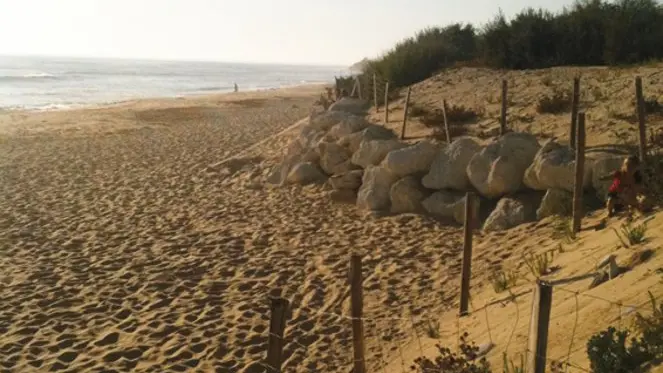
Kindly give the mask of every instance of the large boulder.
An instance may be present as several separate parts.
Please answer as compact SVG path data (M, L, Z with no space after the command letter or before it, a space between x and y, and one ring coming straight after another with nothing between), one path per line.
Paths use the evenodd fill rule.
M592 186L596 192L599 199L606 201L608 190L612 183L612 174L621 168L625 156L621 155L609 154L605 153L601 154L595 155L592 163Z
M360 208L373 211L388 210L390 206L390 192L392 185L399 179L384 167L369 165L364 171L362 180L362 184L357 194L357 206Z
M536 213L538 219L542 219L551 216L556 215L565 216L570 215L572 211L573 195L571 192L563 189L549 189L544 196Z
M358 190L362 183L362 179L364 171L362 170L354 170L348 172L332 176L329 180L332 187L337 190L347 189L352 190Z
M454 141L447 147L438 152L431 165L429 173L422 178L422 182L425 187L431 189L453 189L463 191L468 190L471 186L467 173L467 167L473 156L479 152L481 148L480 144L473 139L468 137L462 137Z
M353 154L351 159L352 163L361 167L366 168L371 165L376 165L380 164L389 152L405 147L407 145L397 140L370 140L362 142L358 150Z
M483 197L494 198L519 191L522 186L524 173L531 163L540 147L535 137L531 134L510 132L506 134L485 147L478 153L473 156L467 168L467 173L470 181Z
M390 190L391 212L394 213L418 213L424 211L421 203L429 194L416 177L412 176L406 176L393 184Z
M328 193L329 198L335 203L344 204L355 204L357 200L357 193L355 190L347 189L334 189Z
M345 136L362 131L370 125L364 118L360 116L350 115L342 121L331 128L328 133L330 135L337 139L339 139Z
M313 130L326 132L330 130L333 126L345 120L350 116L348 113L339 111L325 111L320 113L312 113L309 117L308 123L305 123L302 129L307 128Z
M395 139L396 135L393 131L381 126L371 124L360 132L356 132L342 137L338 140L338 144L348 148L353 154L357 151L363 141L372 140L386 140Z
M541 193L531 192L529 193L522 193L500 199L496 207L486 220L483 227L483 231L494 231L505 230L527 222L536 220L536 210L541 200Z
M434 193L430 196L422 201L423 208L429 213L436 216L453 219L459 222L462 222L464 218L465 200L465 193L449 190L443 190Z
M327 174L332 175L344 173L357 168L356 166L352 164L350 160L351 154L347 149L333 142L320 142L317 147L317 151L320 156L320 166Z
M400 177L404 176L422 173L428 170L434 158L438 152L438 146L430 141L426 140L413 145L391 151L387 155L381 165Z
M551 140L545 143L536 155L532 163L525 172L524 179L524 184L528 187L535 190L560 189L566 190L570 192L574 191L575 177L575 153L570 147L561 145ZM584 170L584 175L583 188L588 188L591 184L591 179L592 169L591 165L586 160Z
M309 162L296 164L289 172L287 178L288 183L305 185L315 183L320 183L324 182L328 177L320 170L318 166L314 164Z
M370 102L367 100L355 98L348 97L344 97L337 101L329 107L329 112L337 112L337 111L359 115L366 113L370 107Z

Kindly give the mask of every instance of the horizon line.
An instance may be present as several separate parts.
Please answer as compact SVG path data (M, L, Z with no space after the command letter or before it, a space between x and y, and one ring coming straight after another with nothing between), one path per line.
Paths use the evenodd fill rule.
M90 56L80 55L71 55L41 54L37 53L31 54L6 54L0 51L0 57L29 58L50 58L73 59L102 60L144 61L147 62L187 62L210 63L244 64L249 65L270 65L291 66L314 67L328 67L348 69L352 64L348 65L338 64L325 64L305 62L292 63L282 62L264 62L208 59L195 59L184 58L180 59L168 58L127 57Z

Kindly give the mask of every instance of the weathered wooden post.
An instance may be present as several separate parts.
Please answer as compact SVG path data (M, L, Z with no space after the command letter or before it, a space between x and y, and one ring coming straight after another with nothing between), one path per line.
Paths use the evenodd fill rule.
M534 289L530 328L527 365L527 371L534 373L544 373L547 361L547 345L552 299L553 287L537 279L536 289Z
M379 111L378 97L377 92L377 86L376 75L377 74L373 73L373 91L374 95L373 96L376 113Z
M442 111L444 124L447 144L448 143L449 145L451 143L451 139L449 127L446 113L447 111L447 104L446 100L443 100Z
M501 105L500 128L500 135L506 134L507 130L507 107L508 103L507 96L507 91L508 87L506 78L502 80L501 99Z
M353 373L366 373L365 366L364 333L363 335L363 297L362 260L361 255L353 254L351 258L351 310L353 337L354 365Z
M475 204L475 196L473 192L468 192L466 195L465 209L464 230L464 241L462 267L461 281L460 316L464 316L468 315L469 302L470 296L471 263L472 259L472 248L473 230L476 225L477 220Z
M583 200L584 182L585 150L585 112L578 113L577 133L576 140L575 178L573 202L573 225L572 229L575 234L581 230L582 223L582 219L584 215Z
M645 158L647 157L646 148L646 122L645 124L646 116L646 111L642 87L642 79L638 76L635 81L636 91L636 100L638 120L639 134L639 156L642 163L646 162Z
M409 104L411 92L411 87L408 87L405 104L404 108L403 121L401 134L400 139L403 140L405 139L405 133L406 129L408 112L409 108Z
M389 91L389 82L385 82L385 90L384 105L385 113L384 117L385 125L389 123L389 101L388 97Z
M579 100L580 94L579 90L580 78L575 76L573 84L572 109L571 114L570 137L570 145L572 149L575 149L576 144L577 120L578 113L579 107Z
M280 298L272 298L271 303L271 311L268 344L268 348L266 362L270 373L280 373L283 357L284 337L284 333L286 326L286 322L289 310L289 303L286 299Z

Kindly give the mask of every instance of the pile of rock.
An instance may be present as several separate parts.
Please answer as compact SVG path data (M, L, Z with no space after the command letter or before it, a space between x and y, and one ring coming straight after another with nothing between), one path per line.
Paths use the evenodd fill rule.
M328 111L313 114L301 128L297 139L288 147L284 161L274 170L270 179L274 184L293 183L299 184L326 183L332 188L330 195L334 201L356 204L359 208L374 212L409 213L426 213L462 222L464 218L466 191L476 192L484 202L497 203L485 220L483 228L487 230L500 230L540 218L570 211L575 171L575 154L569 147L550 141L541 146L533 135L513 132L484 143L480 140L468 137L460 137L448 145L426 140L413 144L402 143L391 130L366 122L363 114L368 106L366 101L350 98L343 98L330 107ZM586 160L584 183L586 189L594 188L602 198L610 183L601 177L618 167L623 156L608 154L594 154Z

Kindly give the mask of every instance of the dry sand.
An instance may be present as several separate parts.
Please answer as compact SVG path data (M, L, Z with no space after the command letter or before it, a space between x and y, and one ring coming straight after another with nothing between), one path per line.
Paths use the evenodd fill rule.
M366 345L369 372L403 373L421 352L430 353L435 340L427 336L428 325L440 324L440 341L452 347L459 329L456 317L462 241L460 229L423 216L367 217L352 206L331 204L321 187L271 188L263 182L270 166L275 165L293 133L291 125L306 115L320 87L190 99L140 101L100 108L44 113L2 113L0 122L0 370L13 372L68 371L122 371L151 372L182 371L264 373L270 295L283 295L294 307L287 322L284 372L349 372L352 362L351 322L342 315L349 315L348 273L350 253L364 253L364 302ZM472 304L477 308L495 295L486 279L490 268L511 264L523 274L522 290L532 287L519 255L556 246L549 220L501 233L478 235L475 253ZM517 318L509 305L489 308L490 335L497 346L488 357L498 363L507 344L513 353L522 351L529 316L530 294L521 296ZM616 238L610 229L587 232L558 256L559 276L583 273L594 263L593 258L615 249ZM642 303L647 300L643 289L658 285L661 260L657 255L647 265L593 291L599 296ZM555 327L566 330L552 336L555 357L568 347L566 331L575 319L572 300L562 303ZM604 303L581 303L589 320L577 327L576 348L584 345L587 334L605 325L590 318L606 307ZM487 338L481 312L460 321L480 344ZM661 244L661 217L652 224L650 246L656 250ZM239 155L243 160L225 165L220 161ZM572 359L586 366L582 349ZM510 338L515 320L521 328ZM620 248L619 261L631 252Z

